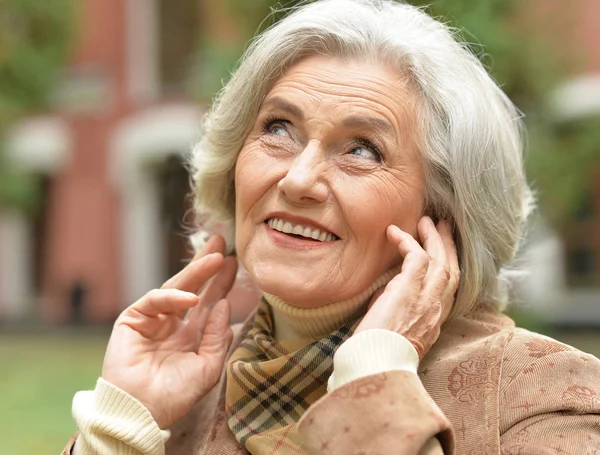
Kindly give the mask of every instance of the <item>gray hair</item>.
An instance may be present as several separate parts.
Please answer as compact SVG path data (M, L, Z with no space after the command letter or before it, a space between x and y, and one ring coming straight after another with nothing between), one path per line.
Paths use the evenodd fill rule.
M449 27L435 20L417 7L389 0L321 0L302 5L253 40L228 84L219 93L204 121L202 139L193 152L191 162L195 184L197 212L210 214L222 223L232 223L235 211L234 173L237 156L255 121L261 104L272 85L286 68L305 56L317 54L348 59L360 58L392 65L406 79L416 96L417 143L425 167L428 214L435 218L451 220L454 224L461 269L460 284L451 317L465 314L484 301L502 309L508 299L505 275L521 243L525 221L535 204L523 170L523 127L520 112L488 74L479 60Z

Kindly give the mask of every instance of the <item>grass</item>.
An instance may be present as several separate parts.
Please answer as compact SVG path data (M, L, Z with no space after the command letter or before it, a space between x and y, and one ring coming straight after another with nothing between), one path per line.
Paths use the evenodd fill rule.
M93 388L100 371L108 333L24 335L0 333L0 427L3 437L0 446L0 455L20 455L59 454L66 443L76 429L70 412L72 397L76 391ZM556 338L600 357L600 332L591 332L572 331L552 333Z
M76 391L94 388L96 379L100 374L103 356L108 336L103 334L33 335L0 334L0 426L3 437L0 446L0 455L60 454L65 445L76 429L70 410L72 398Z

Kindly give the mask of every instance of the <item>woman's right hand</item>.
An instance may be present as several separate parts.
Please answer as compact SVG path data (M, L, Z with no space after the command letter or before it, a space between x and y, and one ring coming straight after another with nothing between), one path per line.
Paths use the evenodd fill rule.
M221 374L226 353L232 338L232 333L229 324L229 305L225 297L235 281L237 262L233 257L224 257L225 243L222 237L217 236L210 239L205 246L183 270L169 280L159 289L152 290L125 310L116 321L106 351L102 372L103 379L130 394L146 406L161 429L169 428L174 422L185 415L217 382Z

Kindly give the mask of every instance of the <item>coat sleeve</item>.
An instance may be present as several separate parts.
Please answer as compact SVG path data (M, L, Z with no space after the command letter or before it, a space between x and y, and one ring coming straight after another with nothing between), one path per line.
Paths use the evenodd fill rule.
M548 338L524 332L516 334L507 347L504 372L500 392L500 407L501 411L500 432L501 454L519 455L575 454L584 455L600 454L600 361L596 358Z
M450 423L426 391L417 375L408 371L389 371L354 380L336 389L313 405L305 414L299 423L299 433L310 455L347 455L376 453L383 455L401 454L408 455L449 455L454 454L453 436Z
M299 432L305 446L311 455L356 454L375 453L379 454L432 455L453 454L453 439L449 422L425 389L416 373L419 358L412 344L403 336L387 330L373 329L352 336L341 345L334 356L334 371L330 378L328 388L330 392L308 409L299 423Z

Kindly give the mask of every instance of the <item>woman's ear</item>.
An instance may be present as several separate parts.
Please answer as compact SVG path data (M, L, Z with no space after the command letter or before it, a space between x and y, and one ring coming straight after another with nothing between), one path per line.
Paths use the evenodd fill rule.
M435 225L440 221L439 217L437 214L436 210L430 205L428 205L425 209L423 213L424 216L427 216L431 218Z

